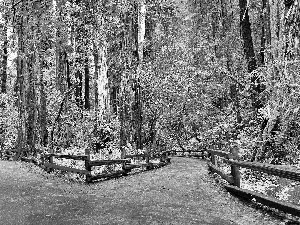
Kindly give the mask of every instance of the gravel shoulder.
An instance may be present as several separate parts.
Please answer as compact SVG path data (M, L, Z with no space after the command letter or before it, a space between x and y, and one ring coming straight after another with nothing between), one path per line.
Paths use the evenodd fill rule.
M126 224L130 225L141 224L176 224L180 225L193 224L230 225L281 224L285 223L261 210L257 210L227 193L221 186L217 184L208 173L206 163L195 159L185 158L172 158L172 164L162 168L121 178L88 185L83 183L66 181L53 175L46 174L41 169L18 162L0 161L0 224L7 225L12 224L55 225L82 224Z

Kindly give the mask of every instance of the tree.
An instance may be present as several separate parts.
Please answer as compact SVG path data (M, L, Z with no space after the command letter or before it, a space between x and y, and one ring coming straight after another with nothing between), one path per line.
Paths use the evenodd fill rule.
M266 57L268 61L271 57L270 56L271 36L271 30L270 11L270 7L269 0L262 0L261 19L262 30L261 33L261 43L260 56L261 64L264 65L265 65L266 61Z
M1 82L1 91L2 93L6 93L7 91L6 85L7 77L7 69L8 51L8 31L7 33L8 15L6 14L4 14L4 20L3 29L2 33L4 38L3 39L3 46L2 61Z
M252 36L250 19L249 18L249 11L247 3L247 0L239 0L240 14L240 20L241 34L243 42L243 47L244 53L247 63L247 68L249 73L251 73L257 69L257 63L254 50ZM251 97L254 110L260 108L261 106L261 102L257 99L259 98L259 94L263 91L263 87L262 87L260 78L255 74L253 74L251 78L252 86L252 92Z

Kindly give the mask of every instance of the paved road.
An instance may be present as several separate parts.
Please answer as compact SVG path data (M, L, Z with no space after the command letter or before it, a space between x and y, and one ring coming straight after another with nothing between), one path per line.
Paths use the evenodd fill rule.
M95 184L87 185L82 183L68 182L53 175L49 175L38 169L32 169L22 163L16 162L0 161L0 224L6 225L11 224L17 225L24 224L48 225L110 224L126 224L130 225L141 224L175 224L182 225L191 224L210 225L284 224L278 220L262 212L248 206L229 194L208 175L206 163L195 159L183 158L173 158L171 165L152 171L137 174L119 179L106 181Z

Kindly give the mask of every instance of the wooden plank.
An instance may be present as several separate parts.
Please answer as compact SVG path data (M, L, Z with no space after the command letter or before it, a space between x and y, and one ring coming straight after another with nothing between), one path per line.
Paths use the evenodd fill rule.
M21 161L22 161L35 164L36 165L38 165L38 163L37 159L33 158L21 157Z
M229 164L241 167L259 171L266 173L270 175L275 175L281 177L286 178L297 181L300 181L300 171L293 170L289 168L284 168L281 166L274 165L270 164L254 162L245 162L233 160L223 160Z
M230 185L225 185L226 190L227 190L232 193L243 198L250 200L254 198L258 202L270 207L275 208L277 209L293 215L298 216L300 215L300 207L296 205L290 203L284 202L274 198L261 194L251 191L243 189Z
M213 155L215 155L223 157L227 159L231 157L231 154L227 152L223 151L215 150L205 150L208 152L212 154Z
M125 159L128 158L142 157L146 157L149 155L145 154L137 154L133 155L125 155L124 159L125 157Z
M151 163L142 162L138 163L128 164L125 165L130 167L130 165L133 169L134 168L146 167L150 165L150 166L154 164L155 163Z
M140 168L141 166L142 165L134 164L126 164L124 167L124 169L128 170L136 168Z
M203 155L193 154L192 154L188 156L198 158L203 157Z
M157 163L153 163L153 167L154 166L157 168L165 166L169 164L168 162L161 162Z
M114 159L110 160L99 160L89 161L89 166L95 166L110 165L115 164L130 163L130 160L124 159Z
M68 167L62 166L55 164L50 163L46 163L43 165L47 168L52 169L56 169L60 170L65 171L76 173L88 175L90 175L90 172L89 171L77 169Z
M193 154L188 155L194 157L199 157L203 156L203 154L195 153Z
M230 175L228 175L226 174L217 167L213 165L213 164L209 162L208 164L209 168L212 172L217 173L219 175L229 183L232 184L234 183L234 180L232 176Z
M195 153L201 153L205 150L192 150L189 152L195 152L193 153L197 152Z
M102 179L107 178L105 179L110 178L116 178L121 176L124 175L125 172L123 171L117 171L119 172L115 172L106 174L102 174L96 175L91 177L91 180L95 180Z
M63 158L68 159L79 160L83 160L87 159L87 156L85 155L73 155L57 154L45 154L45 157L50 157L52 156L56 158Z

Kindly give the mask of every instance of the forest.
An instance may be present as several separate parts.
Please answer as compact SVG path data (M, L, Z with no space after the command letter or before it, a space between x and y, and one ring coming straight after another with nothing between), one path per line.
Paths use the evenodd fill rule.
M300 1L296 0L200 0L10 0L0 0L0 85L1 89L0 100L0 155L11 154L16 161L23 156L39 159L42 153L83 154L87 148L101 159L120 159L125 152L157 152L174 149L187 151L195 148L227 150L234 146L239 147L239 157L244 160L274 164L299 166L300 154L300 113L299 48Z

